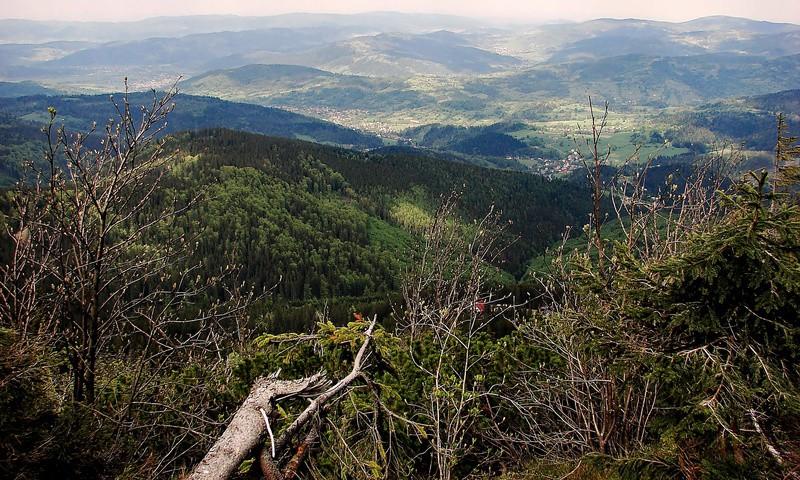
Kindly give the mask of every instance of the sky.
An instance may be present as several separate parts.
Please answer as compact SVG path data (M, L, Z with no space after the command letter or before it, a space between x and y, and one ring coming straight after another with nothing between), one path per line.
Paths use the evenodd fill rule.
M117 0L107 1L85 0L0 0L0 18L23 18L41 20L109 20L113 21L134 20L155 16L208 14L269 15L296 12L353 13L376 11L391 11L421 13L439 13L517 21L585 20L602 17L623 18L639 18L672 21L683 21L710 15L726 15L781 22L800 23L800 0L482 0L337 0L333 1L305 0Z

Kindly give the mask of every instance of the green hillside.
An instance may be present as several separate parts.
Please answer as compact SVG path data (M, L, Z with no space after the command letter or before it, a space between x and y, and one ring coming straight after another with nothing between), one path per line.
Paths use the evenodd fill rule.
M319 142L363 148L381 146L382 142L376 137L331 123L278 109L224 101L214 98L179 94L175 98L175 109L164 133L215 127L223 127L276 136L310 139ZM115 111L108 95L80 95L55 97L37 96L0 100L0 111L24 120L41 121L47 118L47 108L52 106L58 111L60 119L72 128L84 128L94 122L101 126ZM128 95L131 104L146 104L152 101L152 93L139 92ZM117 94L117 100L122 96Z
M539 253L562 233L566 225L582 223L589 209L588 196L579 186L521 173L486 169L406 152L363 153L302 142L226 130L213 130L180 134L169 145L180 150L180 158L169 180L170 189L182 198L204 190L210 200L181 218L177 227L186 232L201 226L196 255L208 275L230 260L243 265L246 280L258 288L276 286L279 296L288 300L308 300L331 297L361 297L396 291L399 275L411 243L442 196L455 189L461 192L461 210L465 223L482 216L494 205L510 223L507 233L509 242L516 240L497 266L514 275L524 274L528 259ZM412 215L421 216L422 220L412 220Z
M526 97L557 97L582 98L589 91L619 107L626 105L639 105L664 107L734 96L755 95L800 86L800 55L772 58L753 55L721 54L684 56L677 57L631 54L599 59L591 59L536 68L483 82L473 81L476 86L484 82L487 88L503 89L508 97L514 94Z
M175 98L175 109L162 133L218 127L223 127L263 134L305 139L323 143L348 146L356 148L372 148L382 146L383 142L379 138L328 122L277 109L248 104L233 103L213 98L178 94ZM48 96L39 95L0 99L0 185L7 185L19 177L21 164L25 160L40 159L45 139L39 128L47 120L47 109L52 106L57 110L59 124L63 123L67 128L82 131L94 122L101 126L115 114L108 95ZM152 101L152 93L132 93L129 97L130 104L145 104Z
M574 60L542 63L495 73L464 76L419 75L412 77L384 76L378 73L368 77L278 65L250 65L233 69L214 71L191 78L181 85L188 93L217 96L230 100L287 108L376 132L394 134L426 124L484 125L498 122L535 121L546 119L557 121L572 120L577 109L584 111L587 93L592 94L596 101L608 99L614 111L637 115L661 109L695 107L709 102L738 97L762 95L781 90L800 88L800 55L773 57L727 53L680 56L647 55L637 53L604 58L584 57ZM260 63L277 60L264 57Z
M311 109L329 108L336 109L359 109L374 110L418 108L435 99L422 92L415 91L402 79L375 78L353 75L335 74L319 69L290 65L268 64L255 64L232 69L218 70L193 77L181 83L180 88L186 92L266 105Z
M503 238L509 245L496 267L508 273L508 278L524 276L530 259L538 255L562 234L567 225L583 225L590 209L589 196L580 183L552 180L526 173L477 167L449 156L402 148L386 148L367 153L301 141L223 129L180 132L166 144L169 151L176 151L176 163L165 181L169 189L158 201L176 197L180 203L202 191L206 200L195 210L187 211L171 229L198 236L194 261L203 265L201 272L210 277L228 262L243 265L242 277L257 289L276 287L277 298L303 302L340 297L372 298L397 291L400 274L413 242L443 197L454 191L460 192L460 211L465 224L495 208L509 224ZM0 154L3 160L2 179L8 185L21 176L21 162L41 159L45 141L38 125L0 115ZM75 121L75 111L64 108L67 121Z
M247 11L299 8L296 3L176 2L36 11L35 0L6 9L30 14L0 22L0 479L371 480L800 480L800 35L800 25L718 16L678 22L629 18L582 18L644 14L661 19L705 11L736 12L735 2L645 5L513 2L431 4L427 7L481 18L388 12L245 16ZM756 5L760 17L800 22L789 0ZM125 15L170 14L178 9L195 15L126 21ZM331 13L352 8L341 1L323 4ZM65 21L34 21L41 16L58 15Z
M790 130L800 129L800 90L787 90L764 95L736 98L702 105L688 112L670 117L667 121L675 125L675 139L679 142L690 142L702 137L704 132L711 132L720 141L727 141L742 146L746 151L763 152L769 156L774 149L776 141L775 133L777 113L784 113Z

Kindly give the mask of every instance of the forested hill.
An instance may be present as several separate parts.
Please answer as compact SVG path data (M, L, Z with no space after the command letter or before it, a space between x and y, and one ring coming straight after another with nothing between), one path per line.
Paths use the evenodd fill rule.
M800 90L794 89L756 96L737 98L702 105L691 111L680 114L671 120L675 125L682 125L681 130L700 132L707 129L720 139L726 139L742 145L747 149L771 152L775 147L775 134L776 116L778 112L784 113L789 131L798 131L800 127Z
M375 148L384 145L380 138L328 122L279 109L231 102L209 97L178 95L174 99L175 107L162 134L190 130L220 127L282 137L295 138L359 149ZM117 116L109 95L50 96L36 95L14 98L0 98L0 186L12 185L21 175L23 161L41 159L46 139L39 127L49 120L48 107L54 107L58 113L57 125L63 124L71 131L84 131L95 121L100 131L109 118ZM152 104L153 93L138 92L129 94L129 103L135 106ZM113 97L118 101L122 101L122 95L118 94Z
M523 274L527 261L560 236L566 225L584 224L589 208L588 195L575 185L522 173L487 169L404 152L370 153L222 129L178 134L168 146L179 149L178 162L167 181L169 191L185 198L204 190L207 199L164 231L165 236L176 230L198 234L196 256L208 276L230 263L243 264L245 280L258 288L277 285L276 295L291 301L343 296L360 297L395 292L403 265L409 257L409 250L441 197L454 189L462 192L461 204L464 223L484 215L494 204L509 222L507 240L512 243L500 268L515 275Z
M383 142L377 137L321 120L275 108L226 101L215 98L180 94L174 97L175 109L170 115L166 133L188 130L221 127L275 136L303 139L358 148L372 148L382 146ZM73 129L83 130L94 121L101 126L116 113L108 95L52 96L36 95L25 97L0 99L0 111L18 119L40 122L47 121L48 107L54 107L59 115L59 122L65 122L67 126ZM153 99L152 92L138 92L129 94L130 105L149 105ZM122 94L115 94L116 101L122 101Z
M41 95L57 95L59 92L30 81L18 82L10 82L0 81L0 98L11 98L24 96Z

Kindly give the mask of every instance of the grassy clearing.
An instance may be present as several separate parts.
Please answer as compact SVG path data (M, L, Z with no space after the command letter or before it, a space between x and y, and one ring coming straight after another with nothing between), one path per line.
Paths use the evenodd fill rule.
M559 252L562 246L562 242L558 242L549 247L544 254L532 258L529 263L527 272L525 276L529 278L533 276L541 276L551 273L552 264ZM563 242L563 254L568 255L576 251L586 251L589 241L587 234L588 230L588 224L581 230L579 225L569 232L569 238ZM612 220L604 224L601 230L601 234L604 240L608 242L618 241L622 242L625 238L625 232L617 221Z
M616 133L606 138L602 143L611 147L611 155L609 160L612 165L620 165L630 158L633 163L639 163L644 162L653 157L672 157L690 152L685 148L677 148L668 143L642 142L641 138L648 139L651 132L647 132L647 135L641 135L637 138L636 132L623 132ZM641 146L637 154L637 146Z

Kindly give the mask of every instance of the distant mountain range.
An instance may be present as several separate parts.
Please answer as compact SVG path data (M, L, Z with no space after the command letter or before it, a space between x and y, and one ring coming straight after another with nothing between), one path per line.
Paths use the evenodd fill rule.
M0 43L39 43L59 40L101 42L124 42L156 37L181 37L195 34L281 28L291 29L332 28L353 32L370 33L385 31L404 32L424 32L442 29L463 29L480 27L485 23L475 19L448 15L399 13L395 12L373 12L358 14L332 14L298 13L269 16L204 15L184 16L165 16L125 22L36 21L20 19L0 19Z
M506 72L577 61L589 61L631 55L662 57L682 57L725 53L773 58L800 54L800 29L798 25L763 22L727 17L709 17L682 23L603 19L580 23L524 26L498 26L460 17L387 13L352 15L324 15L302 14L267 17L204 16L196 17L163 17L135 22L112 23L92 22L38 22L0 19L0 61L0 80L36 80L50 84L57 83L77 89L108 89L116 86L125 74L135 82L164 83L179 76L196 76L212 70L236 68L252 64L289 64L316 68L332 72L375 77L395 77L468 75Z
M702 18L686 22L676 23L631 19L602 19L570 24L544 25L501 38L500 46L516 57L555 62L591 58L603 58L629 54L637 54L657 56L681 56L718 53L733 53L772 56L781 56L800 53L800 26L792 24L757 21L741 18L716 16Z
M217 96L232 100L299 109L309 108L361 109L373 112L388 112L432 107L456 111L479 118L489 110L507 107L509 115L522 104L556 98L583 101L588 93L610 101L617 108L638 105L658 107L701 103L714 99L761 94L789 88L800 88L800 55L772 58L752 55L724 54L665 57L632 54L604 59L595 59L543 65L507 73L452 78L446 81L369 77L337 74L313 68L282 65L252 65L202 74L181 83L181 88L188 93Z
M256 63L280 63L317 67L335 72L384 77L429 74L440 75L489 72L507 70L522 64L517 58L477 48L461 35L446 31L421 34L387 33L353 36L351 30L328 27L294 29L284 28L197 34L176 38L164 37L98 44L59 42L39 46L29 45L0 45L0 53L3 59L0 72L20 78L48 78L54 71L73 76L93 70L153 67L160 73L191 74L221 68L230 68Z
M321 68L332 72L379 77L406 77L418 75L472 74L506 70L520 65L521 61L513 57L477 48L462 36L448 31L439 31L425 34L408 34L386 33L370 36L359 36L303 51L291 52L258 51L224 59L220 62L233 66L249 63L284 63Z
M750 149L768 150L771 111L745 102L781 91L780 104L798 112L791 93L800 91L800 25L717 16L676 23L631 19L599 19L586 22L539 25L504 25L453 16L374 13L355 15L298 14L269 17L206 16L157 18L133 22L36 22L0 19L0 111L8 132L16 132L6 144L19 145L3 161L11 165L34 145L18 136L46 119L46 106L55 105L63 122L80 129L93 120L103 123L107 96L90 94L118 91L126 77L133 91L161 90L179 80L178 108L171 118L170 131L219 127L364 149L393 145L431 149L464 161L518 170L538 170L542 159L563 159L571 147L564 134L586 115L586 96L608 101L614 112L625 116L615 139L617 157L639 138L654 138L649 151L662 152L666 131L685 126L668 156L685 155L696 137L710 145L712 134L746 143Z

